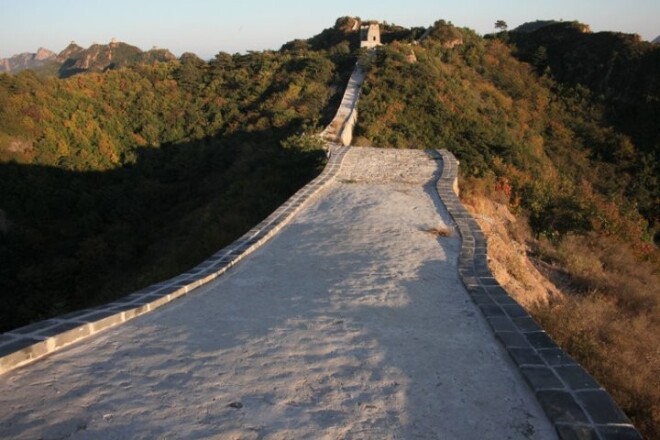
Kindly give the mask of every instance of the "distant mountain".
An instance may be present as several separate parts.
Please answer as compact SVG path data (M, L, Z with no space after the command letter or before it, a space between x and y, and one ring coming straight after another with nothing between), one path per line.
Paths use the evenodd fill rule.
M154 49L145 52L137 47L121 42L113 41L107 45L93 44L88 49L83 49L74 43L71 44L60 53L57 57L58 61L62 62L59 72L59 77L68 77L79 73L97 71L101 71L123 67L129 65L136 64L151 63L161 61L169 61L177 59L172 53L165 49Z
M539 20L532 22L527 22L519 26L512 31L515 32L524 32L526 33L533 32L546 26L558 23L558 21L554 20Z
M655 44L660 44L660 36L657 37L651 42Z
M23 53L7 58L0 59L0 72L15 73L28 69L32 69L41 67L51 61L55 59L56 55L54 52L44 48L39 48L36 53Z
M559 28L564 28L569 27L578 30L583 33L590 33L591 31L590 26L586 24L575 21L566 22L554 20L537 20L533 22L527 22L517 27L511 32L526 33L531 33L536 31L540 29L555 25Z
M73 42L58 54L52 52L46 49L41 48L35 53L25 53L5 59L0 59L0 72L17 73L23 70L31 69L42 75L48 76L53 75L63 78L82 73L103 71L123 67L129 65L175 60L177 58L167 49L154 49L147 51L143 51L137 47L114 40L107 45L95 44L86 49Z

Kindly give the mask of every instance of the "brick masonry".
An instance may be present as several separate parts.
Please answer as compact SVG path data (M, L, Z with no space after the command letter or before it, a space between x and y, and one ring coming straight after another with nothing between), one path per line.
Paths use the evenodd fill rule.
M29 363L70 344L144 314L170 302L217 278L241 260L263 245L287 224L306 203L332 182L339 171L347 148L329 143L328 148L332 152L323 172L296 193L268 217L230 245L222 249L195 267L184 273L168 280L153 285L103 306L78 311L28 325L0 335L0 374Z
M437 184L437 192L454 220L462 238L462 246L459 258L459 275L473 301L480 309L495 335L518 367L519 371L534 393L549 419L554 425L560 438L567 440L625 440L642 439L640 434L610 396L589 373L559 347L552 339L531 317L499 284L488 267L486 238L475 219L467 211L458 198L458 161L448 150L439 150L443 165L442 174Z

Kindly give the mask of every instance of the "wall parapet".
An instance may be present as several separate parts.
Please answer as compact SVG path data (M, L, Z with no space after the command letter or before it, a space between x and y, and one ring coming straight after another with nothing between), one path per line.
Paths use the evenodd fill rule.
M351 75L342 99L341 103L335 116L328 126L321 132L321 136L329 142L336 143L340 143L344 146L349 146L352 141L353 131L357 121L357 105L361 91L361 89L364 79L364 72L357 62Z
M495 279L488 265L486 237L477 222L458 199L458 162L451 152L444 150L438 150L442 158L442 174L437 184L438 194L454 220L462 239L458 270L461 279L471 298L480 310L497 338L510 356L554 426L560 439L588 439L592 440L629 439L642 439L641 435L608 393L593 377L555 343L553 339L537 324L529 314Z

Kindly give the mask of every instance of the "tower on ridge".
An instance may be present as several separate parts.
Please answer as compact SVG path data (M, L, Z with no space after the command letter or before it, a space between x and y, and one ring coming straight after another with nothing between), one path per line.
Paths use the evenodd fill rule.
M364 22L361 27L360 34L361 38L360 47L373 48L381 45L380 28L379 23L374 21Z

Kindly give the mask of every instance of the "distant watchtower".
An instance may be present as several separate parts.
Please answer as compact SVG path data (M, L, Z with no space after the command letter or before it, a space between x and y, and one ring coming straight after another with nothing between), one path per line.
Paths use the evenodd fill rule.
M362 24L360 32L361 39L360 48L373 48L381 45L380 28L378 22L367 22Z

